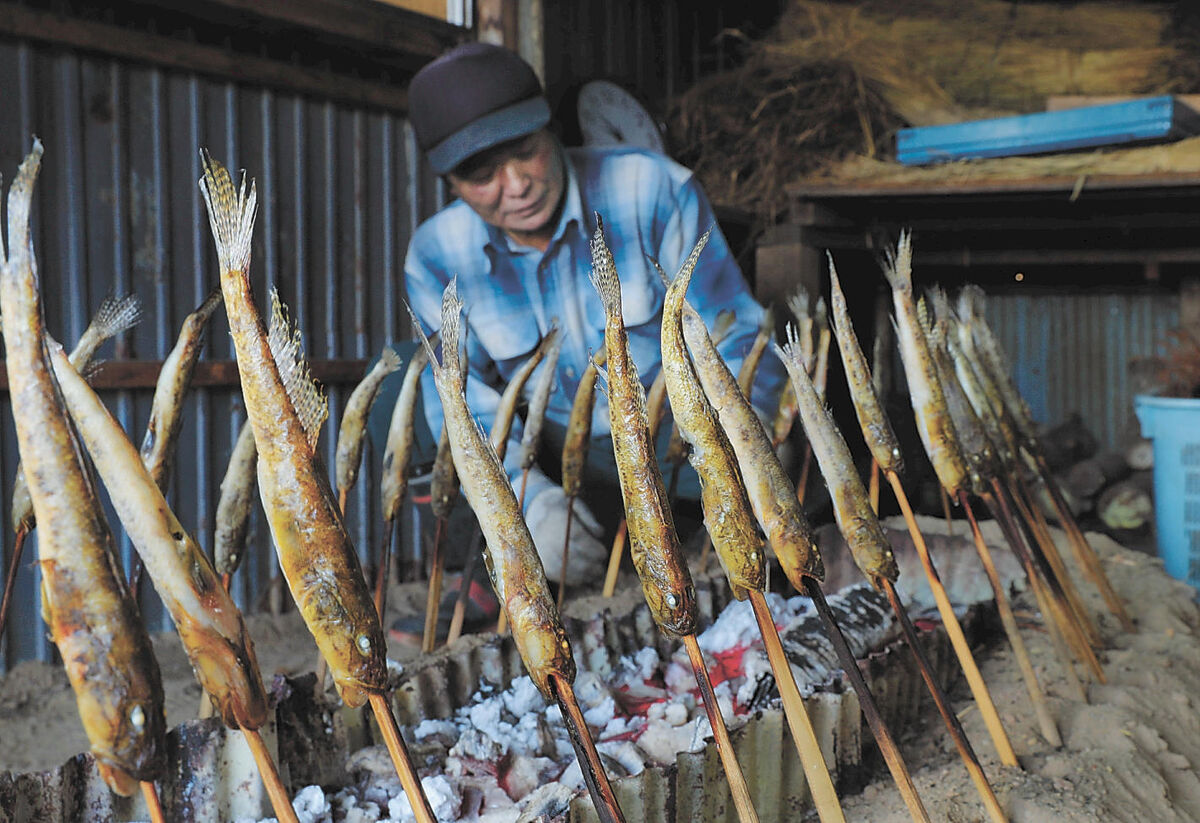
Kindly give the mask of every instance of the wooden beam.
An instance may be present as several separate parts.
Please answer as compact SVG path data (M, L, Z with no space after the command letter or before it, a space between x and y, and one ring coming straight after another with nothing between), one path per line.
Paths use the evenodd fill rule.
M161 360L111 360L103 363L99 369L88 381L96 390L133 390L154 388L163 364ZM368 361L363 359L333 359L310 361L311 374L321 383L331 387L357 384L365 374ZM236 362L232 360L211 361L203 360L197 363L192 382L194 387L231 388L240 386ZM8 392L8 383L6 365L0 361L0 391Z
M366 80L234 51L77 18L9 3L0 3L0 34L43 42L221 78L332 99L341 102L401 112L407 111L407 91L404 86Z

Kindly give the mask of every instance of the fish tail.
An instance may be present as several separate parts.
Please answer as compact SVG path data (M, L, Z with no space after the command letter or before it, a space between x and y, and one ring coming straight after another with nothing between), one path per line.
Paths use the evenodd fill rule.
M401 364L401 359L399 354L391 346L387 346L382 351L380 356L379 367L383 370L384 374L390 374L398 370Z
M944 289L939 286L934 286L927 291L930 299L936 324L942 325L951 323L955 319L955 314L950 302L948 295Z
M800 337L800 333L795 323L788 323L785 330L786 341L783 347L776 343L772 344L777 355L784 364L792 363L800 365L807 374L809 354L806 347Z
M301 332L289 322L286 308L280 299L277 291L273 289L271 293L272 310L268 331L268 344L287 394L300 420L310 447L315 449L322 425L328 415L328 407L326 397L313 377L303 353Z
M683 289L685 293L700 256L711 235L712 229L710 226L700 237L676 274L675 281L683 279Z
M91 324L96 335L102 340L113 337L131 328L142 320L143 314L143 307L139 297L132 293L120 298L110 296L105 298Z
M715 344L724 338L731 330L736 319L736 312L732 309L727 308L720 311L715 319L711 333L710 338ZM698 313L687 304L686 310L691 313L699 317Z
M200 181L201 192L207 207L210 223L216 244L219 262L222 272L247 272L249 264L253 229L257 207L256 184L252 180L247 194L245 172L241 176L240 185L236 189L227 169L212 158L206 149L200 149L204 173Z
M906 230L901 232L896 249L886 251L884 265L884 274L890 286L897 291L911 291L912 285L912 264L911 231Z
M460 345L463 302L457 295L457 277L455 276L445 288L441 307L442 321L441 334L442 338L443 368L447 368L460 380L466 381L466 366L460 350Z
M596 229L590 243L592 263L590 279L600 298L607 318L621 319L621 290L613 256L604 239L604 229L601 216L596 212Z

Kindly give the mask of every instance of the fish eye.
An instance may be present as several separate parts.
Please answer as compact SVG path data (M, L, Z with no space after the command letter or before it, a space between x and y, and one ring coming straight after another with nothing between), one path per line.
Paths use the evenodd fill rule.
M359 635L356 641L356 645L359 651L364 655L368 655L371 653L372 645L370 639L365 635Z
M130 712L130 721L135 730L140 732L144 729L146 720L144 709L139 705L135 705Z
M757 562L758 558L758 555L756 551L750 551L748 557L751 562Z
M672 609L676 608L678 604L678 598L673 594L668 593L665 598L665 601L668 607Z

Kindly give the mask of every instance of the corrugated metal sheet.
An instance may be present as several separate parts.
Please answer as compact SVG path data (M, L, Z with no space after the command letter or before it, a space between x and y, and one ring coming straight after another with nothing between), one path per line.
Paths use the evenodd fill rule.
M1102 444L1116 448L1138 433L1132 402L1135 389L1130 370L1131 360L1161 354L1167 331L1179 325L1179 295L1167 291L1146 289L1135 292L1090 290L1073 293L1032 291L1027 294L1004 293L991 296L987 303L987 317L1013 363L1017 383L1039 424L1056 424L1077 411Z
M258 181L260 208L253 255L253 283L262 306L269 287L276 287L302 330L309 358L369 358L407 332L401 306L403 255L413 228L444 201L442 187L419 160L411 130L401 115L366 110L12 40L0 40L0 169L10 179L36 133L47 150L35 200L35 237L49 331L71 346L107 293L136 292L145 303L145 320L130 333L100 352L106 358L157 360L171 350L181 322L217 283L215 254L197 184L201 146L232 168L245 168ZM189 396L169 500L202 546L211 547L213 514L226 461L244 416L238 389L198 388ZM27 658L49 659L53 651L40 621L34 545L29 545L20 569L0 669ZM378 462L368 447L364 468L348 506L348 525L362 556L378 544ZM7 393L0 393L0 544L6 566L12 550L9 510L17 452ZM274 568L266 527L259 515L253 526L254 549L234 581L238 605L253 608ZM106 392L104 398L136 443L140 443L149 414L152 390ZM227 323L220 312L211 323L205 359L232 359ZM143 606L151 630L167 628L170 622L148 585ZM331 420L337 422L351 386L329 386ZM332 466L334 442L327 424L322 451ZM132 549L122 536L119 547L127 563Z

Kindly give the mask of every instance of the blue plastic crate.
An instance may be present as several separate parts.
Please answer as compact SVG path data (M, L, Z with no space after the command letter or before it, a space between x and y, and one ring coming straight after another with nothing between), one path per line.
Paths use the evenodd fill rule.
M962 159L985 158L1053 152L1105 145L1168 141L1200 133L1200 115L1170 95L1066 110L901 130L897 137L898 160L905 164L916 165Z

